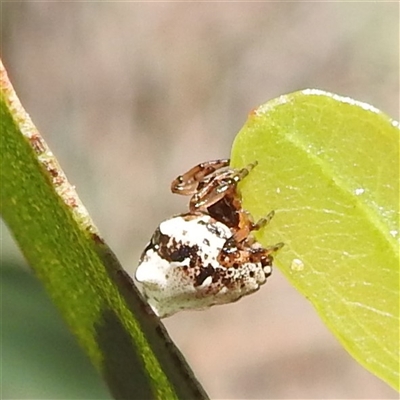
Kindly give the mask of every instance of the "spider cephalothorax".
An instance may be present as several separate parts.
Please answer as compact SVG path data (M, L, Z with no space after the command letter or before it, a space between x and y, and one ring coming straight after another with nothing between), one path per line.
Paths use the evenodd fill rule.
M159 317L165 317L184 309L204 309L216 304L230 303L259 289L272 271L273 253L283 246L282 242L264 249L250 233L265 226L273 216L273 212L256 223L253 222L248 212L243 210L240 196L237 189L238 182L243 179L256 164L252 164L242 169L229 168L229 160L223 159L199 164L174 180L171 186L172 193L192 196L189 205L189 212L175 216L161 223L153 235L150 242L142 253L136 273L136 279L142 284L144 294L153 310Z

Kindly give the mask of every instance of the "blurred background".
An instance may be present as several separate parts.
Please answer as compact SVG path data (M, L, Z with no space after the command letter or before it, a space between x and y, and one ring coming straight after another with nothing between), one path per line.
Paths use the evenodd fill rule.
M232 142L251 109L277 96L306 88L319 88L372 104L397 120L399 111L399 2L320 2L216 3L8 2L2 4L1 44L3 60L20 99L62 166L103 235L126 269L133 273L142 249L160 221L185 209L187 200L169 193L171 179L199 162L229 156ZM279 270L275 270L266 287L236 304L218 307L202 312L185 312L164 320L168 330L212 399L306 398L311 399L396 399L398 394L363 368L347 354L318 318L311 305L286 282ZM4 225L2 228L2 399L107 399L108 392L27 266Z

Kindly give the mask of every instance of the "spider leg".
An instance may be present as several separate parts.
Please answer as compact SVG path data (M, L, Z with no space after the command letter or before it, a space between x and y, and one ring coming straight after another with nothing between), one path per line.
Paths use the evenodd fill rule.
M201 210L205 211L206 209L220 200L234 187L236 187L236 182L232 177L233 171L228 170L218 176L213 177L210 181L205 183L203 187L194 194L190 202L190 210Z
M261 229L270 223L271 219L273 218L275 214L275 210L272 210L266 217L262 218L255 224L253 224L252 231ZM285 244L283 242L279 242L274 245L269 246L263 249L267 252L271 253L275 252L282 248Z
M230 159L219 159L198 164L182 175L178 176L171 184L171 191L178 194L185 195L192 195L196 193L199 183L203 181L207 176L222 168L229 166Z
M259 230L266 226L271 220L274 216L276 212L272 211L265 217L260 219L257 223L253 223L247 212L242 211L240 214L239 230L235 232L234 237L236 241L240 242L244 240L249 237L250 232L253 231ZM255 240L253 239L249 238L251 242Z
M253 224L252 228L250 229L253 231L259 230L268 225L274 216L275 215L275 211L273 209L267 216L260 219L257 223Z
M247 176L252 169L258 164L255 162L246 167L238 170L234 169L228 169L224 171L216 171L211 174L202 182L204 185L201 189L194 193L189 206L191 211L206 211L208 207L209 207L216 203L233 190L235 190L238 183Z
M284 245L283 241L275 244L264 248L264 250L270 254L276 252L281 249Z
M260 262L266 265L271 264L271 263L273 259L272 254L276 252L281 249L284 245L284 243L277 243L277 244L263 248L262 247L252 248L248 251L250 252L249 257L250 261L254 263Z
M238 225L239 229L234 233L233 237L236 242L241 242L249 238L249 234L253 229L254 224L251 219L250 215L245 211L241 210L240 212L239 210L239 221Z

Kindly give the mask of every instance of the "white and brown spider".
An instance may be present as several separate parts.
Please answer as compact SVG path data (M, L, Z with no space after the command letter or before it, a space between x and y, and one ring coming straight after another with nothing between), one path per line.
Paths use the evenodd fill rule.
M242 208L241 198L237 190L237 185L256 165L256 162L242 169L230 168L228 158L199 164L174 180L171 186L172 193L192 196L189 205L189 212L171 217L159 225L141 256L135 277L142 284L143 292L154 312L160 317L166 317L185 309L204 309L213 305L233 302L258 290L272 272L273 253L282 247L282 242L270 247L263 248L250 233L265 226L273 217L274 212L254 224L249 213Z

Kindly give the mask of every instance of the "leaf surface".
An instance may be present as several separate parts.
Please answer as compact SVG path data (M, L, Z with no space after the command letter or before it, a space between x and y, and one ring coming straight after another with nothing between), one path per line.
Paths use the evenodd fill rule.
M276 263L292 284L313 304L321 318L349 352L365 367L399 391L399 125L374 107L353 100L317 90L306 90L277 98L254 110L235 140L232 150L232 166L241 167L257 160L259 164L240 185L244 206L256 219L266 215L271 209L277 212L270 226L257 233L257 237L264 246L283 241L286 246L276 255Z

